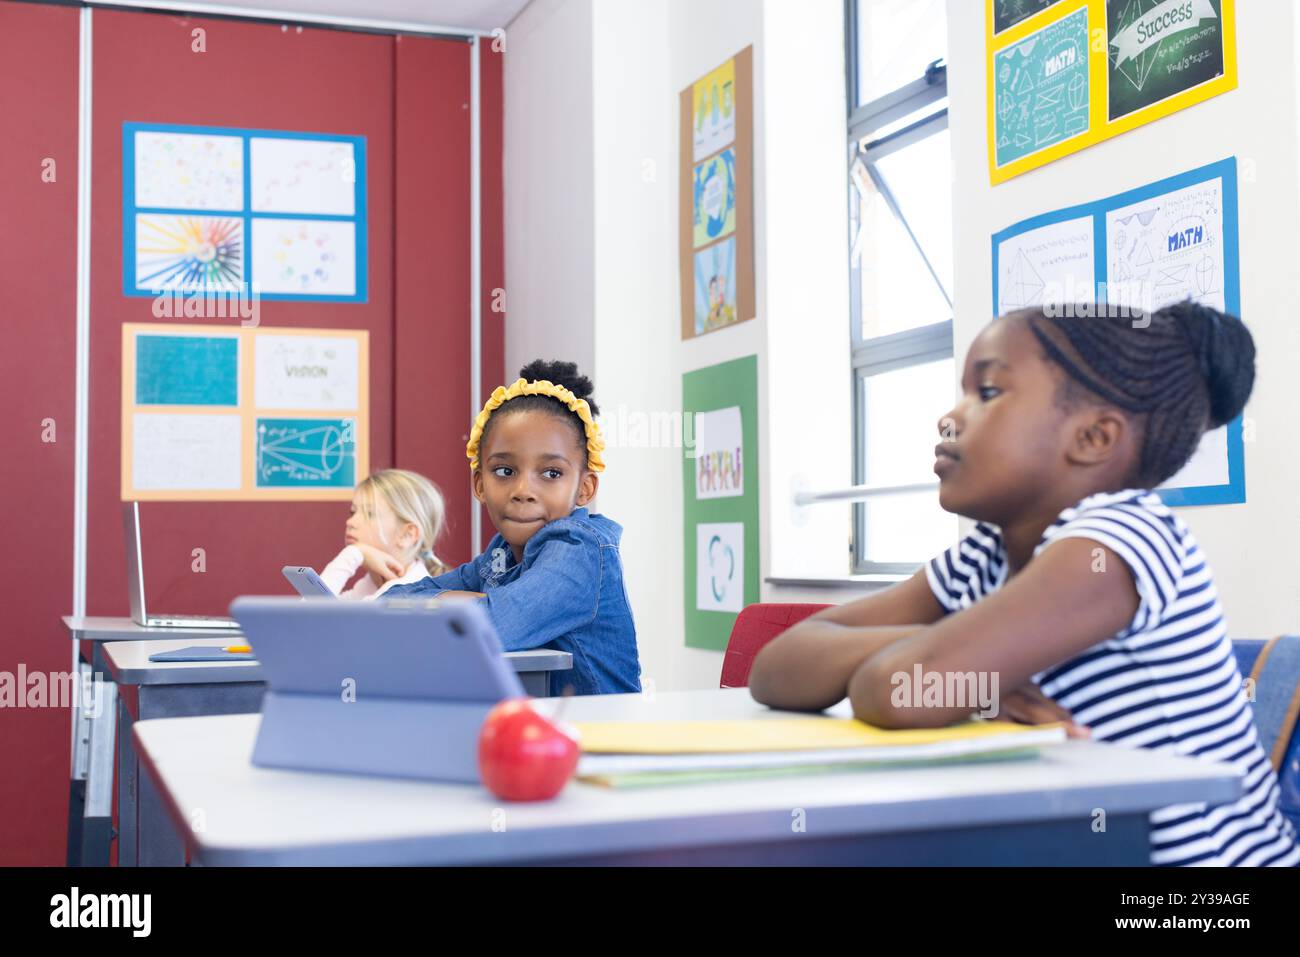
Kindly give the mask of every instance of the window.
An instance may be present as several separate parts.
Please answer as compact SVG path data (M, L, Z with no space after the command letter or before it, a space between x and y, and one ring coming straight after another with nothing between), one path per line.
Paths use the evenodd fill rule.
M957 540L957 518L940 509L932 466L939 417L953 406L955 377L952 320L953 261L951 168L946 67L947 26L944 0L846 0L846 22L849 114L847 132L849 178L854 459L854 484L868 487L868 498L854 505L853 570L857 573L907 573Z

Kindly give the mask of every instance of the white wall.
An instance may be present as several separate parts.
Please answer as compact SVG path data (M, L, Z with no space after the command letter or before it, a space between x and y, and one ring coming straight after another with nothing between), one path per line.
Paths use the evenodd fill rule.
M677 267L677 107L668 52L674 39L673 5L594 0L595 147L596 379L604 420L614 421L621 406L631 415L680 410L682 358L676 343L677 287L671 280ZM637 628L645 688L665 690L717 686L718 655L684 647L682 618L681 449L672 447L636 448L621 445L609 450L600 510L625 526L622 555Z
M1238 3L1238 89L994 187L989 186L987 159L984 4L964 0L948 0L950 125L955 162L955 348L959 358L989 317L992 296L990 235L1028 216L1107 196L1234 155L1239 159L1241 299L1243 317L1251 327L1259 352L1257 384L1244 416L1253 421L1256 440L1247 444L1245 464L1248 504L1179 509L1209 556L1233 636L1262 636L1300 628L1300 609L1288 552L1300 528L1295 476L1300 472L1300 450L1290 429L1297 404L1292 387L1300 360L1300 324L1290 315L1297 273L1295 233L1300 214L1297 147L1296 8L1291 3Z
M789 486L798 478L817 488L850 484L842 5L838 0L534 0L508 28L505 74L507 369L540 355L572 358L593 375L606 422L618 414L679 411L682 373L753 353L759 360L761 577L841 577L847 568L848 506L826 506L792 517ZM1246 410L1257 438L1245 448L1249 505L1180 510L1210 555L1234 635L1265 635L1296 628L1300 615L1283 550L1300 527L1291 480L1300 465L1300 449L1289 436L1291 370L1300 358L1300 325L1287 316L1300 197L1295 49L1300 23L1291 4L1238 4L1240 89L992 188L986 158L983 3L949 0L951 129L954 157L956 351L959 358L990 315L990 234L1029 215L1095 199L1235 154L1240 159L1242 310L1261 352L1255 397ZM756 319L691 341L680 340L677 257L678 92L747 45L754 45ZM597 507L625 526L623 553L647 683L660 690L716 686L722 656L684 647L680 450L612 447ZM845 601L862 593L847 589L795 589L763 585L763 601Z
M593 168L591 0L533 0L508 27L504 60L504 184L507 329L505 343L505 371L511 382L521 366L536 358L567 358L587 371L594 363L593 326ZM484 322L494 321L494 315L484 313ZM486 394L497 384L484 383Z
M848 569L848 506L824 506L795 522L788 502L795 475L817 488L851 482L842 6L838 0L661 0L534 0L508 28L506 62L507 368L542 353L572 357L595 377L597 398L607 424L618 414L680 411L682 373L746 355L759 355L761 576L843 576ZM756 319L685 343L680 338L677 243L678 92L741 49L754 46ZM717 687L722 655L684 647L681 450L611 447L598 509L624 525L623 555L647 684L659 690ZM858 592L791 591L763 585L762 600L839 601Z

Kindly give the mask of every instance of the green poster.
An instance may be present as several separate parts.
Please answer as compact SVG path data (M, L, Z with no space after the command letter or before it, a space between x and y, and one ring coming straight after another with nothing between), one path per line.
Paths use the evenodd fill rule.
M1109 117L1112 121L1224 75L1224 37L1221 0L1106 0L1109 47Z
M683 403L684 575L685 639L687 647L723 651L739 610L759 600L759 525L757 419L757 356L748 356L683 375Z
M994 33L1001 33L1018 23L1046 9L1060 0L993 0L994 6Z
M1086 9L1081 9L1030 34L1020 41L998 52L995 57L996 164L1002 166L1087 131L1089 122L1088 16Z

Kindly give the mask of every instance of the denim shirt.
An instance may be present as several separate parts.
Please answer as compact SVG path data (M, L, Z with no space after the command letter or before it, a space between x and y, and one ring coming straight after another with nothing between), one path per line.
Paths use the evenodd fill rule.
M571 653L573 661L572 671L552 672L552 693L561 693L569 685L577 695L640 691L640 669L634 624L624 584L619 548L622 526L602 515L589 515L587 507L579 507L567 517L547 523L526 542L521 562L516 562L510 546L498 532L479 557L437 577L388 589L382 599L431 596L445 590L478 591L506 652L545 647Z

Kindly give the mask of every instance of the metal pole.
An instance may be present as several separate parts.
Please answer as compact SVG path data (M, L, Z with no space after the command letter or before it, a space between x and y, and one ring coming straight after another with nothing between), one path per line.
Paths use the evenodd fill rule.
M834 502L851 502L864 501L873 498L911 493L938 490L938 482L924 482L893 486L878 486L860 485L842 489L819 492L799 492L794 495L794 501L797 506L806 506L816 504Z
M187 2L174 2L170 0L89 0L87 5L111 8L128 8L147 12L151 11L238 18L309 24L338 28L435 35L451 37L473 37L490 35L490 30L358 17L319 14L287 10L272 10L234 5Z
M470 266L470 372L471 400L469 418L471 424L482 406L482 343L481 339L482 307L481 218L481 127L480 40L476 37L471 40L470 115L470 241L471 245ZM480 507L477 501L471 496L471 554L477 556L482 549Z
M80 10L79 52L78 124L75 328L74 470L72 615L84 616L86 609L88 456L90 251L91 238L92 96L93 12L89 7ZM70 674L79 675L79 642L72 641ZM74 760L77 746L77 720L72 722L72 753Z

